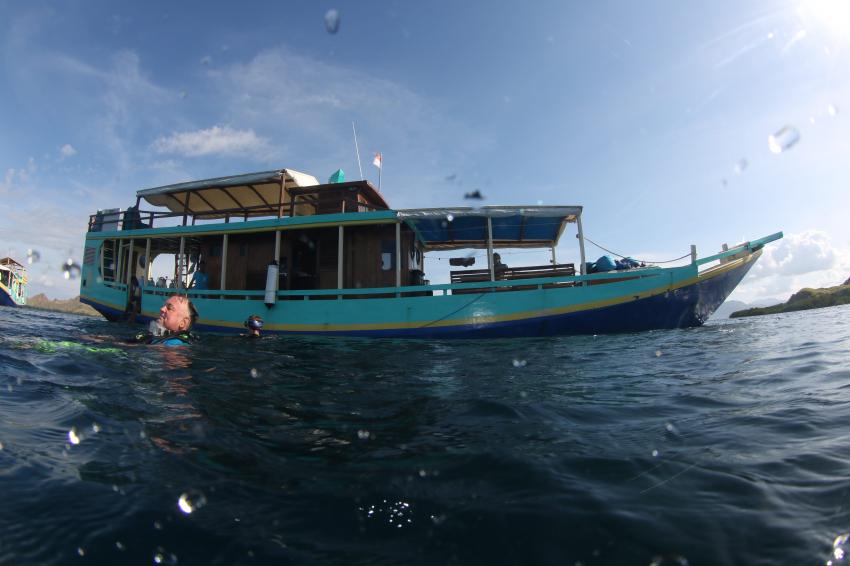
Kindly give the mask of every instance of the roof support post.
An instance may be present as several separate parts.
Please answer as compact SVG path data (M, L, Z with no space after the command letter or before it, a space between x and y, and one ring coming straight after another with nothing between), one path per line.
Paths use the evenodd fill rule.
M182 223L185 227L187 224L188 208L189 198L189 194L187 191L184 206L183 217L183 221Z
M557 265L555 246L553 245L551 249L551 253L552 257L551 262L553 266L553 270L555 265Z
M495 274L493 256L493 248L492 225L492 218L489 216L487 216L487 243L488 265L489 269L490 281L495 281Z
M395 249L396 275L396 286L397 288L401 286L401 221L397 219L395 227L395 233L396 245ZM399 296L399 293L396 294Z
M586 275L586 260L583 229L580 212L576 217L577 231L577 236L579 240L580 256L580 275ZM586 282L582 282L582 286L586 284Z
M280 229L275 231L274 254L274 262L279 266L278 272L278 276L275 282L275 291L279 291L280 271L280 267L279 263L280 259L281 241L281 233Z
M126 281L125 281L128 286L128 290L130 289L131 279L134 269L133 270L134 265L133 260L134 242L131 238L128 245L128 251L127 268Z
M113 278L114 283L120 283L123 264L123 246L124 242L122 238L117 241L117 249L113 258L114 267Z
M177 273L177 281L176 289L182 289L185 287L184 276L184 260L185 240L185 236L181 236L180 240L179 253L177 257L176 267Z
M229 234L225 233L223 237L221 257L220 285L220 290L226 290L227 256L228 258L228 238Z
M282 218L285 187L286 173L284 170L281 174L280 190L279 195L278 218Z
M151 277L151 250L152 242L151 238L146 238L145 259L145 272L143 284L146 284Z
M342 290L343 286L344 251L344 228L341 224L338 228L338 248L337 252L338 256L337 267L337 288ZM341 299L341 294L336 298Z

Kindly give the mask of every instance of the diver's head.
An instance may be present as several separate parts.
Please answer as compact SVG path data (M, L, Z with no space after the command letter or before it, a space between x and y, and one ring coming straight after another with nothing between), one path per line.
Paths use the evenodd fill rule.
M161 309L159 320L162 326L167 330L171 332L181 332L190 330L198 318L198 314L194 306L186 296L176 294L169 297Z
M263 327L263 322L262 318L257 315L250 315L243 324L248 330L251 335L259 336L261 331Z

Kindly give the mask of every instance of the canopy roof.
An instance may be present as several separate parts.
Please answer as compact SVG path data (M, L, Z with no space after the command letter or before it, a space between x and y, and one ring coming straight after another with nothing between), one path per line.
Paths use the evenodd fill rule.
M10 257L6 257L1 259L0 260L0 269L9 270L20 270L25 269L23 265L19 263Z
M491 220L493 245L501 247L551 247L556 245L567 223L577 221L581 214L582 206L486 206L479 208L438 208L398 210L398 214L416 233L428 250L472 248L486 248L488 237L487 219Z
M269 171L180 183L137 191L137 197L152 205L165 207L176 213L186 212L191 215L209 218L221 218L228 214L246 214L250 216L267 216L271 210L289 203L290 197L286 190L282 191L281 180L285 179L285 189L312 186L322 187L335 185L320 185L319 181L311 175L290 169L282 169Z

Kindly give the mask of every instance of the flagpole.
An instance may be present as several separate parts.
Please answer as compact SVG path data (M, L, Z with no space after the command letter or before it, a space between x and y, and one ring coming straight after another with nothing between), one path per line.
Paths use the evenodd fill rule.
M357 142L355 124L352 120L352 127L354 138L356 153L360 175L360 180L363 180L363 176L358 144Z

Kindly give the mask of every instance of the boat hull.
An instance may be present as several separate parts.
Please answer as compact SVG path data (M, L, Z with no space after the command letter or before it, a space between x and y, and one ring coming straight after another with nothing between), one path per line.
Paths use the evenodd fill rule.
M240 300L205 297L199 294L191 298L201 315L197 330L218 332L243 332L242 322L252 313L264 317L266 333L392 338L441 339L527 337L578 334L597 334L694 327L704 323L741 281L762 252L758 250L701 273L695 265L664 269L636 270L623 273L621 279L564 278L571 286L528 285L522 290L502 288L466 289L463 294L354 299L332 296L312 297L308 300L279 300L269 309L256 297L247 296ZM116 290L116 298L83 296L81 300L95 308L109 320L121 320L127 317L120 305L123 295ZM170 291L163 289L145 289L140 313L135 320L145 322L158 316L158 310ZM511 285L523 285L522 280Z
M24 302L17 302L4 286L0 285L0 306L16 307L25 304Z

